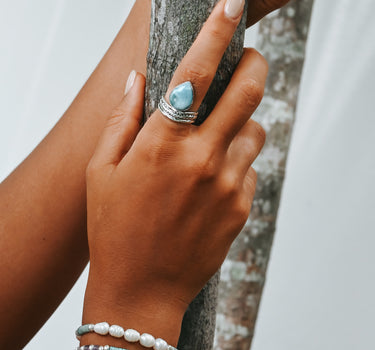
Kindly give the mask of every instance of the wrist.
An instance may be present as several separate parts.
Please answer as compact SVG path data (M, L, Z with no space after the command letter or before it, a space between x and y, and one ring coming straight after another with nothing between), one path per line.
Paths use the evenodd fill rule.
M82 324L107 322L111 325L118 325L126 329L130 328L136 330L140 333L148 333L152 335L156 338L161 338L168 342L171 346L177 346L178 340L180 333L182 320L186 307L179 303L174 303L158 294L152 293L148 290L135 290L131 288L125 293L118 293L118 288L107 285L102 281L97 283L94 279L89 277L85 296L83 313ZM94 344L103 345L107 344L124 348L131 350L146 349L138 343L129 343L123 338L115 338L108 335L104 336L93 333L89 333L81 337L81 345Z

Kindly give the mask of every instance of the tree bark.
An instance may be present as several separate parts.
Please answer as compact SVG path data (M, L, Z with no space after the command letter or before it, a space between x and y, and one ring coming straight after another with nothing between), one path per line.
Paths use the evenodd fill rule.
M270 68L263 101L253 118L261 123L267 133L266 145L254 165L258 175L257 189L250 217L242 232L233 244L227 258L222 267L217 314L217 325L215 343L215 350L246 350L250 348L254 333L254 329L261 297L275 229L278 210L290 140L295 117L296 106L305 54L306 41L308 32L313 0L297 0L261 21L256 48L267 58Z
M152 7L149 49L147 59L147 79L145 105L145 120L149 117L156 108L160 98L166 91L175 69L190 47L217 1L218 0L192 0L188 1L166 0L152 0ZM184 318L178 348L182 350L207 350L212 349L214 336L219 276L219 271L203 289L189 307ZM237 64L243 52L243 45L246 22L246 6L244 15L231 43L226 51L220 64L213 82L199 110L198 124L202 123L209 114L224 91Z

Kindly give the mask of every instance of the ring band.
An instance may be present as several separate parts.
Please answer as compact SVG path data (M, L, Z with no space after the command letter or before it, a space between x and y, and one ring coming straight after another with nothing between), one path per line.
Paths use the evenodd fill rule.
M162 97L159 102L158 108L162 114L171 120L176 122L183 123L191 124L195 121L198 116L198 112L186 111L180 111L175 108L168 103L165 99L166 98Z

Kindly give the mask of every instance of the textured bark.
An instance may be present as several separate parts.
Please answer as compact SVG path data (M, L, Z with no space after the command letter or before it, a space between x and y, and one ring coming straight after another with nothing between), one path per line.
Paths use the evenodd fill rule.
M313 2L313 0L298 0L291 3L286 7L262 20L259 29L257 48L268 60L270 69L263 102L254 117L267 131L267 142L254 166L258 174L257 190L249 219L243 230L232 246L227 258L222 267L217 314L215 345L215 350L248 350L251 345L268 262L273 239L290 140L294 119L305 53L305 48Z
M166 91L174 71L182 58L190 47L215 4L218 0L152 0L152 7L149 48L147 59L147 78L145 112L146 120L156 108L160 98ZM178 347L183 350L208 350L212 348L214 336L219 275L219 271L190 305L185 315ZM196 124L201 123L209 114L224 91L237 64L242 54L246 19L244 15L231 43L224 55L212 84L199 110L199 117Z

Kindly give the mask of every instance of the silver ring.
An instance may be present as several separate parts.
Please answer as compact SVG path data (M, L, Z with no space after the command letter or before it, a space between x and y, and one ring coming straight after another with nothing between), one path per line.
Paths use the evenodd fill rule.
M186 123L190 124L194 122L198 116L198 112L187 111L192 106L194 98L194 89L192 84L190 81L186 81L173 89L169 96L170 103L167 102L164 97L161 98L158 107L162 114L173 121L181 123Z
M191 124L195 121L198 116L198 112L192 112L180 111L175 108L168 103L165 99L166 98L162 97L159 102L158 108L162 114L171 120L176 122L183 123Z

